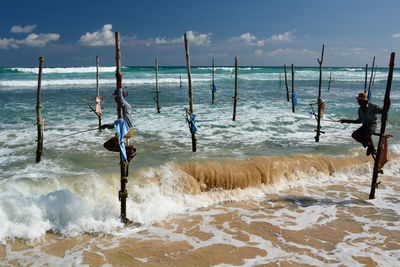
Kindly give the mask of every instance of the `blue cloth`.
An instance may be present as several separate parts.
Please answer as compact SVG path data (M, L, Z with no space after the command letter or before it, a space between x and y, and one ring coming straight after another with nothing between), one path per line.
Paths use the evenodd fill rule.
M129 131L129 128L126 122L122 119L119 119L114 122L114 127L116 130L117 137L121 153L122 159L123 161L127 161L127 158L125 146L123 138Z
M368 101L370 101L372 97L372 93L370 89L368 91Z
M191 133L195 133L197 131L197 127L195 123L196 115L192 113L188 118L188 119L190 130Z
M215 92L213 93L217 92L217 88L214 83L212 86L212 92Z
M292 97L294 105L297 105L297 96L296 92L293 92L292 95Z

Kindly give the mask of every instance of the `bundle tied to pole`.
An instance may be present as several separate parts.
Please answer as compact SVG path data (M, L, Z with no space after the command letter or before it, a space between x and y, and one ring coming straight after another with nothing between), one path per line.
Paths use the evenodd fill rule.
M193 112L192 114L189 109L185 108L186 114L186 120L188 124L190 132L193 134L195 134L197 131L196 120L196 116Z

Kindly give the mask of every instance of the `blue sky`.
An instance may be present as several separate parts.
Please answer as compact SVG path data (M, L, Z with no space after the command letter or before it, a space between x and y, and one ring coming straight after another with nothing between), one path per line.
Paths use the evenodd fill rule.
M298 66L319 66L316 59L320 56L322 44L326 46L324 66L364 66L372 63L372 57L376 56L378 66L387 66L390 52L400 51L400 1L390 0L379 1L363 0L338 0L334 1L298 0L277 1L269 0L212 0L186 0L109 1L97 0L64 1L52 0L22 1L2 1L0 12L0 67L37 66L37 56L45 56L45 66L94 66L95 56L99 54L101 66L111 66L115 64L113 32L120 31L122 39L122 64L128 66L153 66L155 56L159 58L160 66L186 65L182 37L184 32L189 33L191 60L192 65L209 65L214 56L217 65L232 65L236 55L240 65L258 65L273 66L293 63Z

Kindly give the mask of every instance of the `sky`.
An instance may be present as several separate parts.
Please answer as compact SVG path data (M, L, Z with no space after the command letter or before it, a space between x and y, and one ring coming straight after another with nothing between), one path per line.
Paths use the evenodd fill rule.
M284 1L266 0L148 0L144 1L134 0L107 1L103 0L62 0L17 0L9 1L3 0L0 9L0 67L37 67L39 56L45 56L45 67L71 67L94 66L96 56L100 57L100 66L115 66L115 51L114 32L120 32L121 40L122 66L153 66L156 57L160 66L185 66L185 55L183 34L187 33L189 41L191 66L210 66L213 57L217 65L229 66L234 64L234 57L238 58L239 66L280 66L284 64L299 66L318 66L317 58L321 57L322 44L326 45L323 66L360 66L371 65L373 56L376 56L376 64L381 67L387 67L391 52L400 51L400 1L396 0L288 0Z

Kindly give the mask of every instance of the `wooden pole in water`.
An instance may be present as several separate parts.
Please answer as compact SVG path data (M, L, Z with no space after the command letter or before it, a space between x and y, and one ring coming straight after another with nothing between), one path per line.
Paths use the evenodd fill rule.
M99 96L100 98L99 87L99 56L96 56L96 101L97 103ZM101 131L101 113L99 114L96 113L97 117L98 115L99 127L99 131Z
M157 113L160 113L160 107L161 109L160 105L159 92L158 75L158 60L156 57L155 61L156 77L156 99L157 109Z
M279 88L282 88L282 76L280 72L279 75Z
M292 89L291 93L292 109L292 113L295 113L295 107L294 96L295 92L294 85L294 66L295 65L291 64L292 81Z
M37 121L36 121L38 137L37 140L36 161L38 164L41 160L41 158L43 150L43 142L44 128L43 126L44 120L41 115L41 90L42 70L43 66L44 58L42 55L40 58L39 56L39 67L38 76L37 97L37 102L36 109Z
M315 140L317 142L319 142L319 138L321 133L321 117L322 93L322 89L321 91L322 85L322 68L324 53L324 46L323 44L322 49L321 60L317 59L317 60L319 64L320 73L319 74L319 89L317 102L318 106L317 122L317 126Z
M365 73L365 80L364 89L364 93L367 93L367 86L368 72L368 64L366 64Z
M214 73L215 66L214 57L212 60L212 89L211 87L212 95L212 104L214 104L215 98L215 94L214 90L215 86L215 71Z
M182 83L181 74L180 77L180 88L182 88Z
M328 92L329 92L331 84L332 78L332 70L331 68L330 73L328 85Z
M371 87L373 78L374 70L375 61L375 57L374 55L373 60L371 71L371 73L368 89L368 100L370 100L371 96L370 97L371 93Z
M189 110L192 115L193 112L193 106L192 87L191 75L190 62L190 55L189 50L188 41L186 33L184 33L184 40L186 56L187 69L188 77L188 92L189 106ZM196 152L197 148L197 142L195 134L196 133L191 131L192 145L192 151L195 152Z
M394 62L395 58L395 54L393 51L391 54L389 66L389 70L386 89L382 111L381 125L380 134L377 151L374 164L373 174L369 199L375 199L375 190L379 184L377 181L378 179L378 175L381 171L378 167L380 157L382 152L381 149L381 143L383 142L382 138L389 138L383 136L385 133L388 114L391 102L390 99L391 86L393 77Z
M128 178L129 162L122 160L122 151L120 151L120 161L121 183L121 187L119 193L119 200L121 203L121 212L120 214L121 222L126 223L130 222L126 216L126 200L128 196L128 193L126 189L126 183L128 182ZM119 32L115 32L116 59L116 79L117 89L120 90L120 95L122 95L122 84L121 63L120 40L120 36ZM123 119L123 110L121 100L117 98L119 100L117 109L118 119Z
M236 110L238 94L238 68L237 57L235 57L235 87L233 99L234 103L233 104L233 121L235 121L236 117Z
M375 66L373 78L372 83L372 88L374 88L375 79L376 73L378 66Z
M289 94L288 84L287 79L287 72L286 63L284 66L285 80L286 94L288 103L290 101Z

